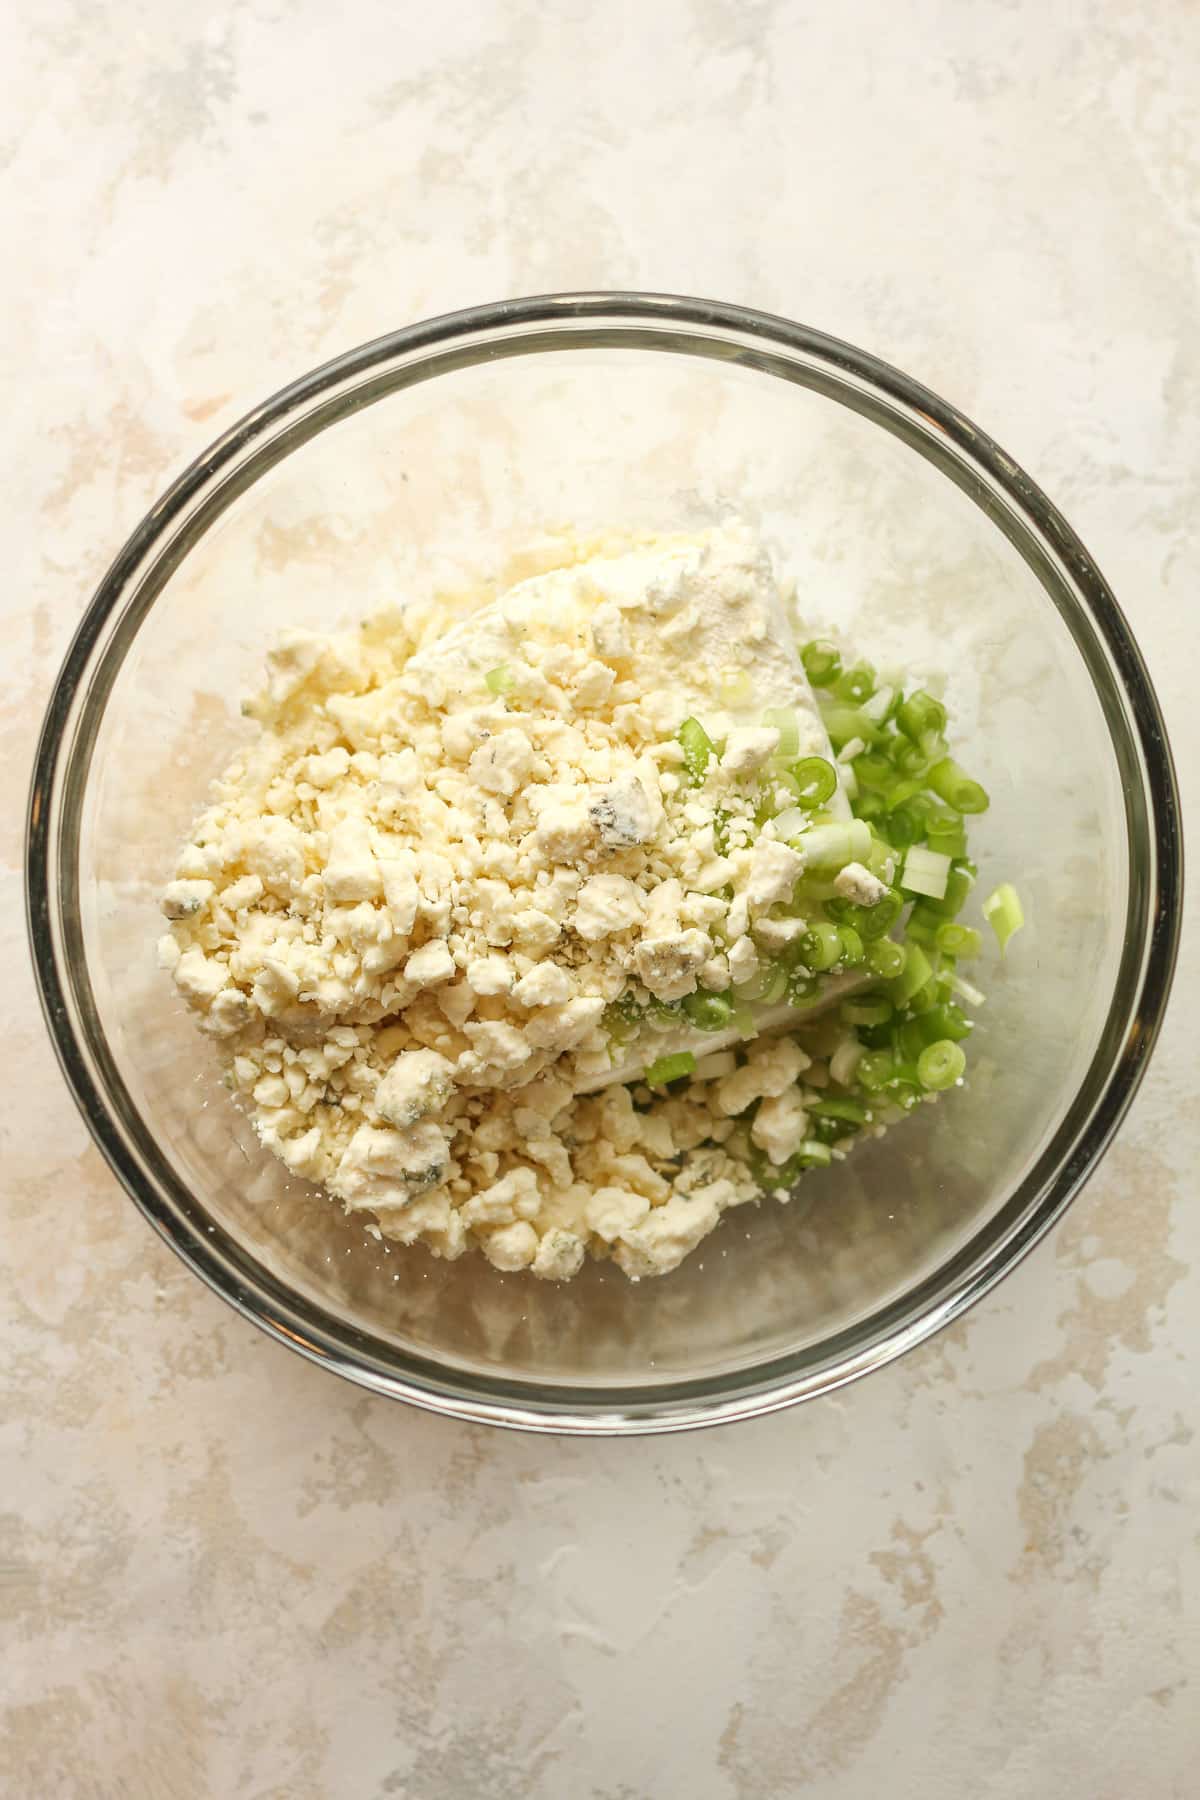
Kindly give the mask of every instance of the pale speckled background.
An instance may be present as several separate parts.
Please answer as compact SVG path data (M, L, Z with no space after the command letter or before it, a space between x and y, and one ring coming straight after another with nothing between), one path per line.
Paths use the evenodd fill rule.
M638 285L720 295L797 316L879 350L979 418L1061 502L1118 591L1156 674L1188 796L1197 749L1200 166L1195 128L1200 12L1176 0L977 0L690 0L650 6L252 1L198 11L175 0L54 0L8 19L0 141L10 262L4 292L3 870L0 1331L0 1792L7 1796L283 1797L771 1800L786 1795L1122 1800L1192 1795L1200 1740L1200 1454L1192 1431L1200 1330L1199 1112L1192 1024L1200 986L1190 943L1156 1064L1113 1152L1057 1234L961 1327L841 1397L747 1427L664 1441L570 1443L470 1430L365 1398L267 1341L201 1288L153 1237L91 1149L58 1077L37 1014L18 915L22 790L41 706L67 639L105 562L171 474L252 402L320 359L393 325L482 298L576 286Z

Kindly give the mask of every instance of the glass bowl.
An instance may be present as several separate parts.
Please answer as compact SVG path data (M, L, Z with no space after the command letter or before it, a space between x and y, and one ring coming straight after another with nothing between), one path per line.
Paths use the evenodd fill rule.
M1181 855L1174 775L1153 690L1123 616L1077 537L1020 469L952 407L870 355L807 328L731 306L657 295L595 293L490 304L391 333L301 378L230 429L177 481L134 532L90 604L52 696L37 757L28 830L30 930L44 1009L69 1085L109 1164L153 1225L206 1282L270 1334L367 1388L466 1419L589 1433L674 1429L753 1415L829 1390L911 1348L980 1297L1058 1218L1104 1150L1142 1075L1166 1001L1180 919ZM382 1245L266 1153L220 1083L214 1055L155 964L156 896L209 783L247 732L238 701L258 683L264 650L283 626L334 628L398 598L508 568L548 527L694 529L736 512L764 532L811 625L840 624L873 658L948 673L962 758L993 795L973 843L983 882L1016 881L1029 919L1005 961L988 961L967 1086L831 1170L808 1174L794 1202L737 1210L676 1274L633 1285L611 1265L593 1265L567 1287Z

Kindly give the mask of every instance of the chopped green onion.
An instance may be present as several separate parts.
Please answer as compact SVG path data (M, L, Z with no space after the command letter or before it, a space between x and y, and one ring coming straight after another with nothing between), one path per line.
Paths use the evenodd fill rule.
M900 703L896 711L896 723L902 733L916 745L926 733L940 734L944 730L947 716L945 706L923 690L918 690Z
M889 1083L886 1093L886 1099L906 1112L912 1111L921 1103L925 1096L919 1085L901 1079L897 1079Z
M834 1096L809 1103L804 1110L812 1117L838 1120L858 1126L868 1122L870 1115L867 1108L854 1100Z
M890 808L894 810L903 807L908 807L911 811L919 813L923 796L921 779L917 777L902 777L898 779L893 778L893 784L887 794Z
M944 894L941 898L927 897L921 903L923 912L945 919L953 918L960 912L970 892L974 882L973 868L964 863L961 859L957 859L951 869Z
M961 1078L966 1066L966 1057L960 1046L949 1040L940 1040L929 1045L921 1054L917 1063L918 1078L922 1086L933 1091L943 1090L951 1086Z
M790 773L799 790L797 796L801 806L811 809L822 805L833 796L837 788L837 772L828 760L818 755L799 759L793 764Z
M906 962L900 974L890 981L888 987L888 996L897 1007L907 1005L930 979L933 969L919 944L911 943L907 946Z
M889 1086L900 1084L908 1084L915 1087L919 1085L916 1064L912 1061L898 1059L895 1064L894 1070Z
M626 992L607 1006L602 1018L602 1024L610 1039L619 1044L627 1042L637 1034L642 1018L642 1010L630 992Z
M683 721L677 735L683 750L685 767L693 785L699 785L703 782L709 762L715 752L715 746L702 725L692 716Z
M832 684L841 673L841 657L835 646L825 640L813 640L801 649L801 663L810 682L814 687L826 687Z
M827 916L840 925L853 926L864 941L868 942L886 935L899 917L905 904L903 896L890 888L875 905L861 905L838 896L829 899L825 904Z
M839 929L835 924L819 922L809 927L800 940L802 960L810 971L819 972L831 968L842 953L842 941Z
M485 673L484 679L486 687L493 695L498 697L510 693L515 685L515 678L507 665L501 665Z
M943 757L929 772L927 785L956 812L972 814L987 810L989 799L986 790L977 782L970 778L951 757Z
M866 962L872 973L890 980L900 975L906 965L907 953L904 944L896 943L887 937L868 943L866 950Z
M788 969L775 962L769 962L762 965L757 974L734 990L738 1000L772 1006L782 998L787 986Z
M947 921L937 927L935 940L938 949L949 955L957 957L974 957L979 955L982 949L982 938L980 932L974 928Z
M888 750L895 768L903 776L915 779L922 778L927 770L930 760L919 746L900 736L895 736L888 741Z
M862 939L859 933L853 926L843 925L838 928L841 944L840 961L847 967L856 967L862 965L865 960L865 951Z
M905 1020L895 1029L893 1036L893 1048L897 1056L906 1062L915 1063L923 1050L931 1040L923 1033L921 1017L913 1017Z
M896 697L895 687L885 685L861 702L862 711L874 724L882 726L891 713Z
M965 829L960 819L952 825L938 820L927 821L925 841L931 850L947 855L953 859L960 859L965 855L967 846Z
M886 936L899 919L905 904L904 896L896 889L889 886L888 891L872 906L862 908L862 917L853 921L865 940L869 942Z
M870 852L871 836L868 826L859 819L814 826L794 840L794 846L803 853L807 867L839 869L849 862L861 859Z
M808 1139L801 1144L793 1160L797 1161L801 1168L821 1166L828 1166L832 1161L832 1153L830 1147L815 1139Z
M956 1006L932 1005L928 1009L905 1021L895 1033L896 1044L901 1054L910 1059L917 1059L925 1047L943 1040L957 1041L970 1035L971 1027Z
M973 1028L971 1021L967 1019L958 1005L951 1001L938 1006L924 1017L930 1022L932 1038L944 1038L957 1041L970 1035Z
M754 1013L750 1006L739 1001L734 1004L731 1023L737 1030L743 1040L752 1039L757 1033L757 1027Z
M894 767L888 758L880 752L863 750L852 762L858 780L861 785L884 793L889 796L897 783Z
M1002 883L983 902L983 914L993 929L1003 954L1012 935L1024 926L1024 915L1020 898L1011 883Z
M886 882L890 887L893 883L897 859L893 847L880 837L874 835L867 856L863 859L870 872Z
M734 1010L733 1003L729 997L723 994L699 991L685 997L682 1002L682 1010L692 1025L702 1031L719 1031L725 1029L731 1022Z
M763 714L763 726L777 730L779 734L779 743L775 754L784 761L793 759L799 754L799 727L797 714L794 708L771 708Z
M787 989L787 999L792 1006L804 1006L820 994L820 983L802 967L793 968L788 978Z
M906 936L908 941L919 944L926 949L937 949L937 932L939 921L937 917L925 911L922 905L913 907L906 926Z
M876 727L857 708L837 704L821 706L822 718L832 745L839 751L856 738L860 738L865 742L873 742L877 735Z
M696 1057L690 1052L684 1051L666 1055L649 1064L645 1073L645 1079L648 1085L655 1087L665 1086L676 1080L691 1074L696 1066Z
M845 671L835 683L835 692L838 698L858 706L875 692L875 671L869 664L861 663Z
M755 804L754 817L756 827L761 828L770 819L776 816L775 790L773 786L759 786Z
M951 980L951 990L969 1005L977 1007L985 1004L986 996L956 970Z
M895 1067L895 1061L890 1052L883 1050L866 1052L858 1062L855 1073L859 1085L868 1092L873 1092L883 1088L892 1077Z
M900 884L905 890L940 900L945 894L951 867L951 858L919 845L913 845L907 851Z
M918 812L910 805L901 805L888 812L882 827L888 841L897 849L906 849L917 842L923 835L923 822Z
M841 1017L847 1024L872 1026L886 1023L892 1017L893 1008L887 1000L880 998L863 997L845 1000L839 1009Z

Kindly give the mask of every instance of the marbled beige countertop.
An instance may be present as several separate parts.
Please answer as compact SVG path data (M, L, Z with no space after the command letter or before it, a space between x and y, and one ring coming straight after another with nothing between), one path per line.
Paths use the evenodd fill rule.
M1195 128L1200 12L1179 0L977 0L665 0L660 6L256 0L200 10L175 0L49 0L12 18L1 80L8 230L2 694L3 1044L0 1360L0 1792L27 1800L308 1800L320 1796L416 1800L769 1800L804 1792L842 1800L1159 1800L1196 1793L1200 1659L1199 1450L1193 1433L1200 1326L1195 932L1155 1064L1116 1146L1057 1234L960 1327L841 1396L746 1427L668 1440L561 1442L467 1429L367 1398L270 1343L201 1287L153 1236L91 1148L47 1048L27 967L19 900L23 789L40 711L67 638L105 562L167 479L247 406L318 360L394 325L482 298L571 287L636 285L727 297L796 316L876 349L960 404L1027 466L1078 526L1128 611L1159 683L1187 794L1200 741L1197 521L1200 517L1200 166Z

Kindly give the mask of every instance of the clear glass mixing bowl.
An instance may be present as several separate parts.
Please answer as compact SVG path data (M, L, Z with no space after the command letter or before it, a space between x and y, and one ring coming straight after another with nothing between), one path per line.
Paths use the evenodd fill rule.
M28 865L31 936L46 1015L70 1086L108 1162L155 1227L214 1289L273 1335L363 1386L460 1417L580 1433L670 1429L760 1413L839 1385L921 1341L987 1290L1059 1216L1103 1151L1142 1074L1166 1001L1180 917L1181 857L1174 778L1154 693L1122 615L1078 539L1022 471L954 409L871 356L806 328L730 306L653 295L593 294L496 303L398 331L326 365L269 400L220 439L154 507L117 558L86 613L49 706L33 782ZM962 757L994 797L977 835L983 881L1016 880L1029 921L1004 964L989 964L967 1087L831 1171L809 1174L795 1203L738 1210L675 1275L637 1285L599 1264L566 1287L383 1247L263 1151L220 1083L212 1052L155 966L156 893L210 781L246 734L238 700L257 684L264 650L283 626L336 627L396 598L497 570L549 526L697 528L737 511L766 534L811 623L838 622L877 658L951 674Z

